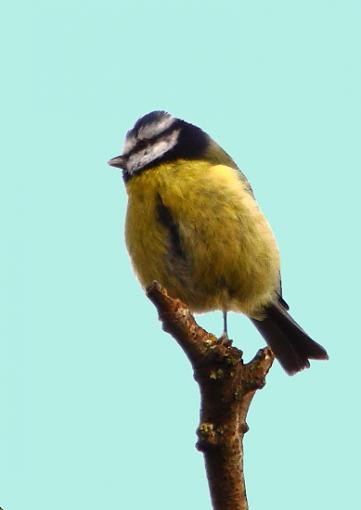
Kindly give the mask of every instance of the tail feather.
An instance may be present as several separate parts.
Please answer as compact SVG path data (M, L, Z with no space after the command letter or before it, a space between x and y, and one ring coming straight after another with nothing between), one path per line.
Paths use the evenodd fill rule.
M309 359L329 359L326 350L320 345L310 338L307 334L290 315L281 303L273 303L265 310L266 314L265 318L262 320L251 319L254 324L262 335L287 373L291 375L310 366Z

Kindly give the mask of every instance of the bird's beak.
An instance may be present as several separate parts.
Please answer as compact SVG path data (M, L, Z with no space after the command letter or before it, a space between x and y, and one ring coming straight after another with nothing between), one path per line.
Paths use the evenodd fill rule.
M126 157L120 155L111 159L107 162L108 164L108 165L119 168L125 168L126 158Z

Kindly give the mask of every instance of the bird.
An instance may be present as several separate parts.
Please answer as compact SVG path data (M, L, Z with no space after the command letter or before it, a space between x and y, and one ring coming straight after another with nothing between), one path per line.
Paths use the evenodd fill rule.
M310 359L323 360L328 358L326 350L312 339L289 314L289 307L282 295L279 251L272 229L260 209L248 180L228 153L202 129L165 111L158 110L142 116L127 133L122 154L109 160L108 164L122 170L128 197L125 227L125 240L136 275L145 289L155 280L166 288L170 296L183 300L192 312L198 313L219 310L223 311L224 335L227 336L227 313L231 311L246 314L257 328L286 372L292 375L310 366Z

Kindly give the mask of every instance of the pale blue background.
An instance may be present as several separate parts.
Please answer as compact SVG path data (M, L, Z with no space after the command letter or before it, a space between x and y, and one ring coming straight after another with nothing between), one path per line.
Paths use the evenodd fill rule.
M174 341L162 331L152 304L145 298L131 270L123 239L126 196L119 172L106 166L105 161L120 152L125 132L140 115L160 107L203 127L230 152L249 178L277 236L282 254L284 292L298 321L330 351L329 363L313 363L312 369L291 379L275 364L265 389L256 396L249 417L250 431L246 438L246 473L250 509L356 508L359 503L360 309L359 301L360 227L360 31L360 1L175 1L34 1L9 2L2 15L2 124L1 247L0 430L0 505L6 510L189 509L210 509L202 457L194 447L200 397L188 363ZM264 342L243 317L231 315L230 332L249 359ZM200 323L217 334L222 330L220 312L199 317Z

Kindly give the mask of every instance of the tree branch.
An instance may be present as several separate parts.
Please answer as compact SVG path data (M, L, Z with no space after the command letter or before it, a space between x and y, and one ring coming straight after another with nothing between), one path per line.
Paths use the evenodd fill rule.
M244 364L242 360L242 352L233 346L231 341L226 338L219 339L198 326L186 305L179 300L168 296L167 291L155 281L147 290L147 295L156 307L164 330L172 335L186 354L192 365L195 378L199 385L201 394L200 424L197 431L198 438L197 449L203 452L212 501L214 510L248 510L243 469L243 437L248 429L246 419L249 407L256 390L265 386L265 378L274 360L274 356L270 348L261 349L250 363Z

